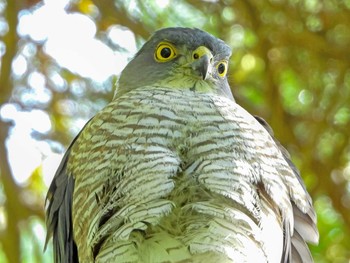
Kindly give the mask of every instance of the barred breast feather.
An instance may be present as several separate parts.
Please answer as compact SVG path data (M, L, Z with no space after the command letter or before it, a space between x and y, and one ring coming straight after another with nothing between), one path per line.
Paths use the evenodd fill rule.
M60 172L67 176L50 191L62 191L62 195L50 199L49 215L59 221L63 216L70 221L67 226L52 227L51 231L69 228L74 233L64 234L56 242L61 251L68 241L73 239L79 255L79 262L261 262L288 262L293 257L293 262L312 262L306 242L315 242L319 238L315 225L316 220L310 198L297 172L284 149L279 146L263 121L252 116L233 101L219 96L187 90L173 90L150 86L132 90L115 99L89 122L71 147ZM69 196L68 186L74 185L74 192ZM73 206L68 208L69 198Z

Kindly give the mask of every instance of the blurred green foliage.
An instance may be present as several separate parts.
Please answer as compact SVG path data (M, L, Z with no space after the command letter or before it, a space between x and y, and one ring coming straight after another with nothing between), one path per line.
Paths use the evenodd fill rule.
M261 115L271 124L277 137L290 152L305 181L314 203L318 216L318 225L320 233L320 245L311 247L316 262L349 262L350 256L350 77L350 0L269 0L265 1L249 0L225 0L211 1L189 0L169 1L133 0L123 1L73 0L66 7L66 12L83 14L91 19L97 27L96 37L116 52L124 52L122 48L114 45L107 35L109 29L116 25L123 26L134 33L139 47L155 29L170 26L182 26L202 28L227 42L234 49L230 65L229 79L236 101L253 114ZM33 12L43 5L41 1L0 0L0 57L1 61L0 82L0 105L11 104L19 111L41 110L49 114L52 126L49 132L30 134L39 142L47 142L53 152L62 153L84 122L111 100L117 75L101 83L70 71L46 53L45 40L38 40L18 32L19 19L25 14ZM42 166L38 167L25 183L19 184L14 180L5 143L11 134L14 123L1 118L0 126L0 262L51 262L51 246L43 256L42 249L45 238L44 223L44 197L48 187L44 183ZM43 91L49 98L35 96L30 79L35 71L46 83ZM19 74L13 72L12 64L20 55L25 58L27 69Z

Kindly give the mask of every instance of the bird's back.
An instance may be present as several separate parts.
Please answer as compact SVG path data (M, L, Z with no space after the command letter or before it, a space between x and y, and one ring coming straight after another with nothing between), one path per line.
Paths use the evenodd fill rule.
M188 90L173 90L156 87L143 87L128 92L117 98L91 120L72 147L66 170L74 176L74 189L72 213L74 237L79 253L79 262L274 262L279 262L292 251L291 236L298 231L301 237L301 254L307 263L309 254L305 241L315 225L311 201L298 176L292 169L268 132L256 119L231 100L219 96L198 93ZM301 219L294 219L293 209L301 213ZM305 226L304 232L295 228L298 223ZM310 219L311 225L303 224Z

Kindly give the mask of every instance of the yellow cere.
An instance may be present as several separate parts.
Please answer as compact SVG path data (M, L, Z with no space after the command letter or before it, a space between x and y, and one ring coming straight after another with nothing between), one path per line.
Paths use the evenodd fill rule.
M155 51L155 60L158 62L167 62L173 59L177 56L177 51L175 47L171 44L167 42L160 42L157 47Z
M208 55L211 60L213 57L212 53L211 52L208 48L204 46L201 46L199 47L195 50L193 52L193 59L195 59L195 60L200 58L201 57L205 55Z

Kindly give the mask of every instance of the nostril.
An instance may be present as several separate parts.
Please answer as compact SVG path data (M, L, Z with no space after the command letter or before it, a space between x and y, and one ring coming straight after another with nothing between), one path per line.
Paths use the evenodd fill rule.
M210 58L210 63L212 63L213 59L213 57Z
M194 53L193 56L194 59L198 59L199 57L198 53Z

